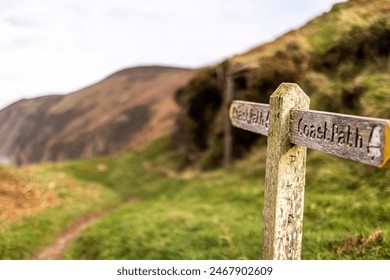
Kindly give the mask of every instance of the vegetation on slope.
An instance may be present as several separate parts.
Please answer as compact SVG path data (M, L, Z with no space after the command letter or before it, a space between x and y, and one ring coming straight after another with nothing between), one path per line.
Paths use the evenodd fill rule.
M29 258L41 248L49 243L70 224L81 215L114 205L121 201L117 194L96 184L80 182L51 166L42 166L21 170L0 166L0 259L22 259Z
M223 68L229 65L232 72L246 67L250 69L246 74L236 78L234 83L235 99L267 103L272 92L283 82L296 82L310 96L312 109L374 117L390 118L390 92L388 88L390 67L390 29L389 4L383 0L354 0L335 5L331 11L313 20L300 29L290 32L271 43L259 47L222 63ZM183 154L183 165L188 165L196 163L208 168L220 165L222 157L223 113L222 107L223 87L218 87L217 76L218 65L201 71L190 83L175 93L182 112L177 120L174 142ZM233 129L235 159L240 158L257 142L258 136ZM197 108L207 108L204 111Z

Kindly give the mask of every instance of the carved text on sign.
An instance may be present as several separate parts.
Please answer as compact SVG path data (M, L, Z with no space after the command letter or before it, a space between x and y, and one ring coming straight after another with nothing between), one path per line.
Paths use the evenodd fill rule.
M269 105L249 102L238 101L234 101L230 109L230 116L233 126L242 128L264 135L268 136L269 116Z
M390 167L390 121L388 120L363 117L309 110L291 110L289 135L290 143L303 146L348 159L379 167ZM240 101L234 101L231 106L230 111L230 116L233 126L268 136L269 117L270 113L269 105L257 103Z
M310 124L305 123L302 117L298 122L298 126L297 128L299 136L310 138L313 140L322 140L326 142L333 143L343 146L359 149L363 148L363 137L359 133L359 128L348 125L345 127L340 127L337 123L330 124L325 121L316 125Z
M240 108L234 107L233 110L233 118L239 120L239 121L243 121L249 124L251 124L263 126L268 129L269 117L269 110L268 112L264 112L250 108Z
M386 152L390 145L390 141L388 133L389 125L387 120L354 116L310 110L293 110L291 114L290 133L290 142L294 144L300 145L344 158L380 167L385 167L389 161L389 154Z

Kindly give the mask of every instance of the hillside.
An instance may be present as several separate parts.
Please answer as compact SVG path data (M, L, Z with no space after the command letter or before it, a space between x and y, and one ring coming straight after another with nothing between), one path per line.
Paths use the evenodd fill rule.
M242 54L198 72L196 76L187 85L176 92L176 99L180 107L180 116L177 120L173 142L183 152L183 165L199 164L205 168L210 168L221 164L222 156L223 116L223 89L218 82L217 69L224 69L225 73L235 75L234 82L235 99L267 103L272 92L283 82L295 82L310 96L312 109L390 119L390 91L388 85L390 81L390 3L384 0L352 0L347 2L337 4L328 12L314 19L301 28L291 31L272 42L262 45ZM239 158L243 157L257 141L260 136L233 128L234 157ZM234 74L241 70L240 75Z
M125 69L113 74L100 82L78 91L64 96L49 96L19 101L0 111L0 157L19 165L42 161L55 161L84 158L100 155L112 154L127 147L140 148L146 143L165 133L171 129L177 108L173 100L173 94L177 88L184 85L193 75L194 71L186 69L153 66Z
M132 149L112 155L73 161L32 165L16 168L0 166L0 259L30 259L71 230L83 217L103 213L79 232L74 242L64 247L58 257L66 259L154 259L158 260L171 259L259 259L261 255L266 149L266 138L241 130L234 130L235 163L228 167L220 167L222 154L222 89L217 78L218 66L230 72L245 68L250 69L235 79L235 98L265 102L281 82L297 82L311 97L311 108L385 118L390 118L389 62L389 4L383 0L371 1L356 0L334 6L330 12L272 42L197 72L153 67L125 69L90 87L66 96L51 96L21 101L0 112L1 121L0 136L7 135L0 149L16 154L20 163L26 163L34 156L40 160L59 160L73 156L92 156L116 147L139 147L140 151ZM382 169L342 159L309 149L307 158L302 259L345 259L390 260L390 169ZM169 88L168 83L178 89L174 97L180 109L173 136L166 127L172 128L171 107L175 108L170 90L166 101L161 95L160 89ZM151 109L167 118L167 126L153 117L144 127L131 120L147 120ZM127 140L119 143L121 131ZM147 144L150 140L162 134L166 135ZM133 126L136 132L132 134L126 129ZM169 150L169 143L176 145L177 149Z

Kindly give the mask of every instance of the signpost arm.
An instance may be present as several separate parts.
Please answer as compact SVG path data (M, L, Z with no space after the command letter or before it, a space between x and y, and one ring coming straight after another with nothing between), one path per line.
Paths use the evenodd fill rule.
M270 103L270 113L267 154L265 191L264 198L264 217L262 245L262 255L263 259L287 259L291 260L300 259L301 255L301 249L303 218L304 194L306 159L306 147L289 144L290 113L291 109L308 109L310 101L308 97L297 84L287 83L282 83L271 96Z

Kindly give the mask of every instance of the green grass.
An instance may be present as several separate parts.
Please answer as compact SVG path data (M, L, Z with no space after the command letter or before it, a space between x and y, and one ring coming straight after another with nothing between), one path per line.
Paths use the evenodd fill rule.
M165 153L163 141L152 146L143 153L135 154L130 152L117 158L82 161L62 166L64 170L84 180L98 180L92 176L94 167L98 161L111 165L105 175L100 175L99 180L109 188L118 190L123 196L137 196L139 201L125 206L97 221L87 229L66 253L64 258L71 259L259 259L261 255L261 241L265 148L258 147L253 157L237 163L231 169L220 169L206 173L194 170L179 172L175 171L175 153ZM311 151L308 156L302 258L307 259L390 259L390 219L388 215L390 211L390 172L374 168Z
M143 152L127 152L119 156L55 164L47 164L35 167L29 176L44 185L53 181L58 183L55 190L66 203L53 207L12 223L2 224L0 231L0 259L21 259L28 258L41 247L51 242L65 227L84 214L114 205L120 205L118 209L93 222L64 254L66 259L261 259L261 246L265 161L266 149L259 144L247 159L237 162L230 168L223 168L206 172L194 169L178 171L176 167L177 154L166 149L167 139L162 139L152 144ZM382 170L312 151L308 154L306 186L302 259L390 259L390 252L390 174L389 170ZM126 203L127 198L132 198L133 203Z
M304 228L303 258L310 259L390 259L390 219L388 215L390 208L390 187L388 183L390 179L390 171L382 170L329 156L324 155L318 152L312 152L308 162L308 166ZM374 239L375 232L381 232L378 237ZM367 241L371 236L373 241Z
M120 210L102 219L87 230L68 253L66 258L97 259L232 259L241 259L256 258L259 252L260 244L259 238L260 234L259 223L255 218L256 214L253 207L238 212L233 209L229 203L219 202L212 206L196 199L192 201L187 199L179 201L163 198L152 202L142 202L124 207ZM242 220L252 220L253 224L244 230L240 230ZM101 243L97 247L96 242ZM214 211L218 207L219 211Z
M192 170L181 173L174 170L175 153L168 153L168 156L160 156L166 141L160 141L142 154L129 153L115 160L109 159L105 163L110 166L110 172L98 179L109 187L118 190L123 196L138 197L138 202L127 205L98 221L84 233L64 257L72 259L238 259L253 259L260 254L260 214L262 210L260 185L253 180L239 183L242 190L236 190L237 178L225 176L224 171L210 172L204 175ZM93 179L93 166L105 159L98 159L65 165L64 169L81 179ZM242 230L242 221L253 221L250 227ZM236 211L238 207L242 211Z
M0 220L0 259L28 259L42 247L52 242L58 234L59 234L76 219L82 215L115 205L120 202L119 196L114 192L97 184L76 181L63 173L59 172L55 165L43 165L34 168L34 170L27 173L27 175L20 171L15 171L10 169L6 170L1 167L0 181L4 180L8 182L18 183L19 187L22 187L24 183L29 184L34 184L33 188L48 188L55 186L54 191L58 197L62 199L62 203L56 206L49 207L37 213L33 214L11 221L4 221Z

